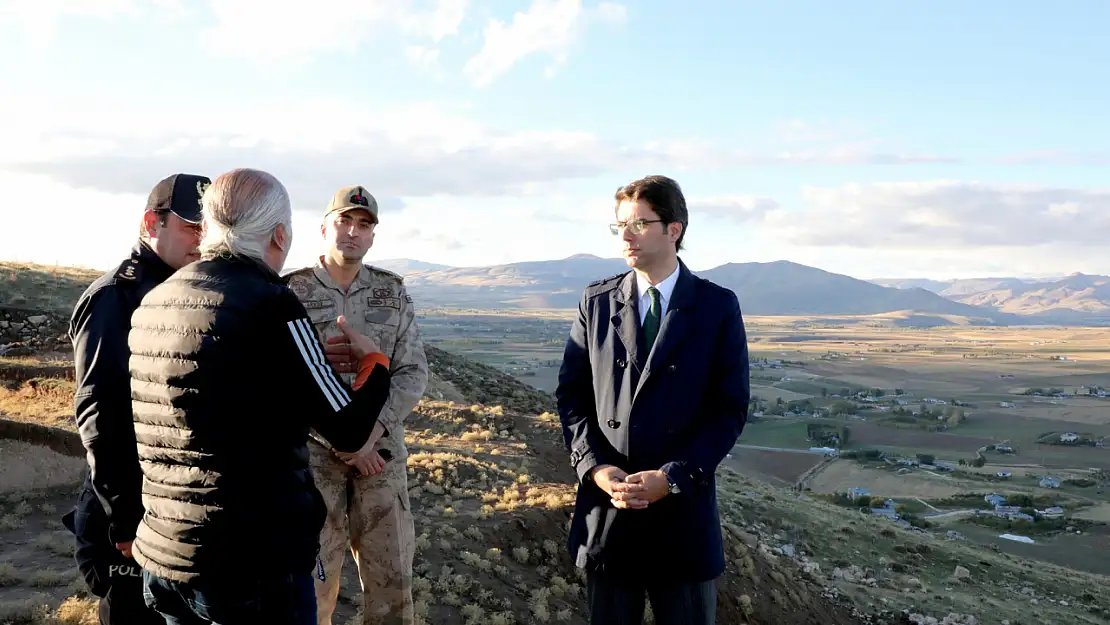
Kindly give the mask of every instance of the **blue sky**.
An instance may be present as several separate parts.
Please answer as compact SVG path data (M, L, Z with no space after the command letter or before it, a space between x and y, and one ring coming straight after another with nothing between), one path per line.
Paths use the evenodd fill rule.
M385 206L373 258L407 257L462 266L562 257L583 252L615 257L619 243L606 232L615 187L647 173L667 173L681 182L692 209L686 261L696 269L728 262L792 260L859 277L949 277L1110 273L1110 203L1109 44L1103 35L1110 9L1106 2L786 2L689 2L315 0L310 4L251 0L107 0L82 3L0 0L0 132L0 190L8 199L0 215L0 256L105 267L127 252L147 191L162 176L182 169L214 176L237 165L265 168L283 180L295 198L296 233L291 264L304 264L319 252L319 214L335 187L365 184ZM66 224L39 238L44 212L19 210L45 196L74 198L53 209Z

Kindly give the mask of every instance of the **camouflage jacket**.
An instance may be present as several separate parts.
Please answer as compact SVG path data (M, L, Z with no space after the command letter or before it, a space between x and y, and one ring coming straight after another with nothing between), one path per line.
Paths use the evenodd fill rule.
M378 419L388 432L377 445L377 449L388 449L396 459L401 460L408 456L404 440L403 420L411 413L426 389L429 373L426 356L415 319L415 308L400 275L364 264L347 292L329 275L321 259L316 264L286 274L285 281L305 307L322 341L341 334L336 322L338 316L344 315L355 330L371 338L389 358L392 377L390 395ZM315 432L311 432L312 439L327 447L331 447ZM341 375L348 384L353 384L354 373Z

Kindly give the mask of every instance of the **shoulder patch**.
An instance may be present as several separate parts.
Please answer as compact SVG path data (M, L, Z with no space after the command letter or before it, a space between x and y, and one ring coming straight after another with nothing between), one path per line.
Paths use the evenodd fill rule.
M142 267L137 258L129 258L119 265L115 273L114 278L130 282L138 282L141 276Z
M627 275L627 271L622 273L592 282L586 288L586 292L587 296L591 296L607 292L617 288L622 280Z
M404 277L394 272L378 267L366 264L366 268L373 272L391 277L398 281L398 282L403 283Z
M314 268L310 266L308 267L304 267L286 272L281 275L282 280L287 283L294 277L305 275L311 275Z

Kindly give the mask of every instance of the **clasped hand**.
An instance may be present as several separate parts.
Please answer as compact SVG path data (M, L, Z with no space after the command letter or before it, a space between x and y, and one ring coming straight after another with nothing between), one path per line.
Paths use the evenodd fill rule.
M336 323L343 334L328 338L325 342L325 353L329 362L338 373L357 373L359 360L368 354L381 351L373 340L356 331L349 325L344 316L339 316Z
M622 509L644 509L669 494L669 483L665 474L659 470L644 471L630 474L612 465L603 465L594 469L593 480L603 490L610 495L613 506Z
M354 373L358 371L359 360L368 354L379 351L379 347L371 339L356 331L349 325L344 316L337 318L337 324L343 335L328 338L325 343L325 354L332 367L339 373ZM385 461L374 448L384 433L384 428L379 422L374 428L369 438L362 448L355 452L335 452L336 456L346 464L355 467L362 476L375 475L384 470Z
M373 432L365 445L358 451L351 453L335 451L335 455L346 464L356 468L362 476L371 476L380 473L385 468L385 461L374 447L380 438L383 431L380 425L376 424Z

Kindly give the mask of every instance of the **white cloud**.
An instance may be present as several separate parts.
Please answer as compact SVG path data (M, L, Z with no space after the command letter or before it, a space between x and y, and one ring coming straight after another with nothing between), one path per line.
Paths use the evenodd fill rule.
M440 50L417 45L411 45L405 47L405 56L413 65L423 68L430 68L434 66L438 60Z
M90 19L105 21L148 19L160 21L172 20L185 16L187 12L181 0L97 0L93 1L71 0L5 0L0 6L0 25L8 24L14 26L27 42L41 49L56 41L59 23L63 20Z
M498 77L507 72L520 60L531 55L544 54L551 58L551 63L544 72L550 78L558 68L565 64L576 39L590 21L622 22L626 15L625 8L619 4L604 2L594 9L584 9L581 0L534 0L526 11L515 13L509 24L492 18L485 27L483 48L464 65L463 72L478 86L488 85Z
M316 55L341 52L353 54L364 41L393 29L398 29L411 36L428 38L437 43L448 36L457 34L468 4L467 0L437 0L431 9L420 8L411 0L313 0L309 6L299 3L280 3L269 0L208 0L216 24L201 33L202 43L213 52L267 62L306 62Z
M435 10L423 12L409 12L402 18L401 23L404 29L411 34L427 37L437 43L449 36L459 35L459 29L466 15L470 0L437 0Z
M805 245L928 250L1051 245L1105 246L1110 226L1110 189L1087 189L1010 184L952 181L921 181L868 184L853 184L831 188L805 188L801 209L777 214L767 222L793 242Z
M698 214L726 219L736 222L762 221L781 209L780 204L772 198L741 195L725 196L693 197L687 199L687 207L692 219Z
M717 171L752 165L887 161L887 156L813 151L800 160L774 155L756 154L699 142L662 140L627 145L583 130L508 130L486 125L442 106L414 103L382 108L365 102L324 97L259 102L246 95L211 100L195 97L156 107L94 94L80 100L20 97L0 100L0 133L7 139L0 147L0 169L51 175L68 184L113 192L145 193L151 181L178 170L215 173L241 166L267 168L287 182L295 196L317 198L355 179L376 187L387 197L527 195L547 184L631 171Z
M1110 152L1091 152L1056 150L1041 150L1037 151L1006 155L997 160L1002 163L1012 165L1081 165L1100 166L1110 164Z

